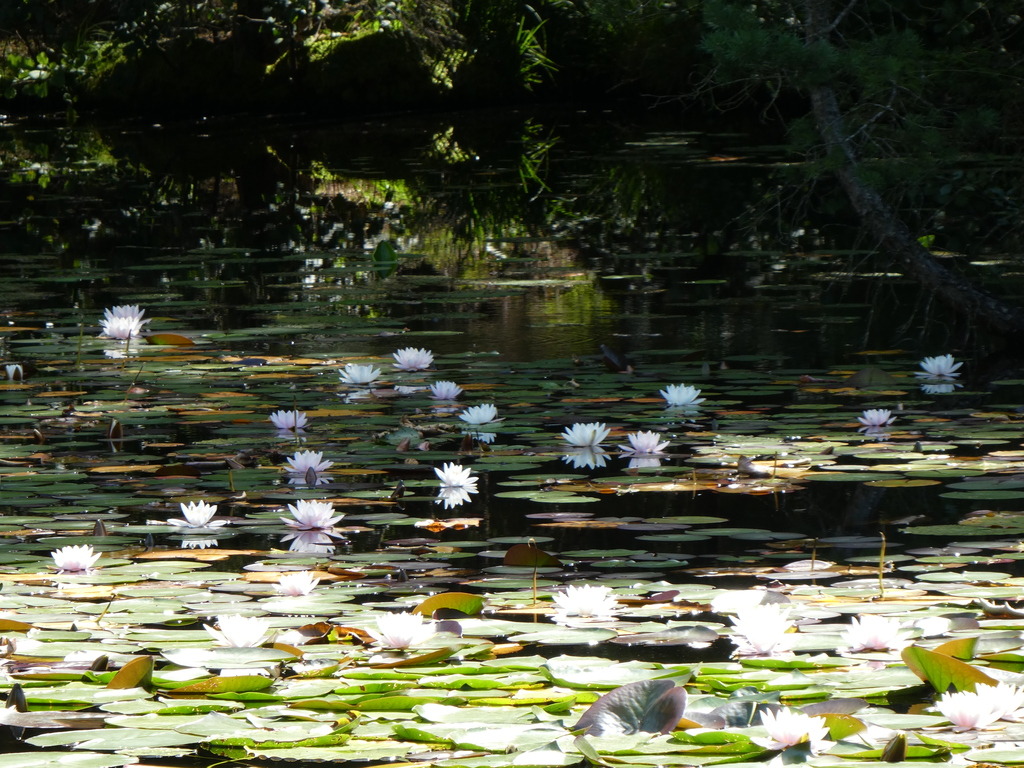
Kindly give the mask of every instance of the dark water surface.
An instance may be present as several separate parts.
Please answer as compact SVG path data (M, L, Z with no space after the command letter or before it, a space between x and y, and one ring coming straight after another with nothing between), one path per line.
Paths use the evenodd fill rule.
M767 420L794 408L839 408L838 417L768 430L785 439L857 434L855 418L864 407L899 408L964 424L972 412L1000 404L1005 432L981 434L972 448L960 432L945 436L922 429L895 438L910 453L918 441L955 439L961 457L1003 440L1009 450L1020 445L1011 423L1021 390L1009 368L997 398L981 372L993 343L941 314L913 285L859 246L853 223L815 208L813 193L797 217L773 198L793 161L771 136L721 132L681 113L577 110L381 118L361 123L313 124L284 119L157 125L85 125L69 129L17 121L0 127L0 264L0 308L11 326L36 328L5 335L5 357L34 364L59 392L78 358L99 367L103 349L77 347L80 323L91 339L104 306L143 304L157 329L203 337L221 357L284 356L322 360L387 355L401 346L427 346L440 356L494 357L494 374L508 383L521 374L551 384L562 399L532 406L553 447L561 424L599 419L598 408L573 406L563 390L603 371L600 344L629 356L636 370L588 392L598 398L621 392L626 375L649 395L668 382L731 390L694 421L667 421L677 454L664 465L685 474L692 445L727 444L731 435L760 434ZM794 493L760 495L682 492L610 495L577 508L604 517L717 516L733 525L809 537L891 535L890 550L919 540L901 536L891 519L951 523L974 509L1014 510L1016 498L979 501L939 497L944 487L870 487L858 482L815 482ZM895 392L817 391L800 386L800 375L840 379L862 365L878 365L907 377L922 356L950 352L967 361L964 389L939 399L921 396L914 381ZM491 497L507 474L487 473L469 514L484 516L483 529L440 538L520 536L540 532L525 514L574 507ZM763 560L758 535L657 546L701 566L739 559ZM151 457L165 454L147 445L161 441L217 445L223 452L251 440L217 428L179 424L132 446ZM795 545L785 559L819 553L840 560L878 553L873 539ZM550 547L561 551L610 546L622 537L603 530L555 529ZM380 240L389 240L402 255L396 271L369 259ZM74 408L98 392L93 378L61 403ZM412 500L404 508L412 517L436 514L429 501ZM392 469L365 484L390 487L402 474ZM563 461L541 460L552 476L568 471ZM4 404L21 408L24 392L4 392ZM749 371L752 384L743 389L728 371ZM619 460L590 475L621 476ZM333 379L314 383L336 403ZM498 436L497 448L522 446L516 438ZM434 379L460 376L450 361ZM293 407L284 388L274 407ZM379 540L356 537L357 547L373 548ZM329 441L328 455L338 460L342 446ZM7 426L11 435L25 433L21 422ZM623 427L643 428L633 413Z

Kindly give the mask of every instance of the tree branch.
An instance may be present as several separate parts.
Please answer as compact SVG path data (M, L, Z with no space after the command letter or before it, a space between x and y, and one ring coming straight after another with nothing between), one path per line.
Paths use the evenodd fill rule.
M918 242L905 223L898 217L877 192L860 178L858 158L846 132L843 118L834 89L826 85L817 85L810 89L813 114L828 155L841 155L842 163L835 173L840 183L868 231L877 239L879 248L899 258L907 272L955 310L967 313L999 333L1024 334L1024 310L1007 304L994 294L966 280L948 269L934 258L929 251ZM835 24L828 24L830 0L803 0L806 13L805 42L811 44L826 41Z

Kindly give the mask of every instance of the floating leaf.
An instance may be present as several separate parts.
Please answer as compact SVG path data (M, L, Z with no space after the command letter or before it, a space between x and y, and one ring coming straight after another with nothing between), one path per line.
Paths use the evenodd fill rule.
M452 609L469 616L476 616L482 611L485 602L480 596L461 592L448 592L431 596L415 607L412 612L430 616L440 609Z
M967 661L974 658L975 650L979 637L967 637L948 641L932 649L934 653L946 655L963 661Z
M913 673L933 686L938 693L946 693L951 687L957 691L974 691L977 684L996 686L998 682L977 668L946 655L915 646L909 646L903 650L901 657Z
M146 655L134 659L123 666L107 684L107 688L113 689L132 688L143 688L147 690L151 688L154 663L152 656Z
M507 551L503 559L503 565L533 567L552 567L559 568L563 565L557 558L530 543L512 545Z
M684 713L686 705L686 690L671 680L644 680L622 686L601 697L577 721L575 729L583 729L588 736L629 735L641 732L666 734L672 731Z
M143 337L150 345L170 346L194 346L196 342L187 337L171 333L160 333Z
M225 677L215 676L194 684L176 688L174 692L176 696L187 694L237 693L241 692L260 691L272 686L273 682L270 678L260 675L239 675Z

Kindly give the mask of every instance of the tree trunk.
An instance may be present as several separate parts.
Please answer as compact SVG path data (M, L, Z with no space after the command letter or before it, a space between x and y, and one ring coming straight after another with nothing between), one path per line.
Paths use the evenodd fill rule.
M876 238L880 249L898 258L907 273L956 311L1002 334L1024 334L1024 310L1006 303L996 295L970 282L943 266L917 240L906 225L885 202L879 194L859 177L856 153L847 135L835 91L825 84L811 88L812 107L818 130L825 143L828 154L839 154L844 162L835 172L844 190L868 231ZM831 30L830 0L803 0L806 11L806 40L808 44L826 40Z

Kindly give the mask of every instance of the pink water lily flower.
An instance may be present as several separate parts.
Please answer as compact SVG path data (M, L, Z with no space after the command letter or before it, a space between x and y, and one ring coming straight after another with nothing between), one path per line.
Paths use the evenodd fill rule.
M1024 705L1024 689L1003 683L993 686L976 684L974 692L966 691L945 693L935 704L936 709L955 726L954 730L961 731L986 728L1001 719L1010 718Z
M297 571L282 575L275 587L277 591L281 594L289 596L303 596L311 593L320 581L320 579L313 576L311 571Z
M331 528L344 517L344 513L334 517L333 503L326 501L299 500L295 505L288 505L292 518L281 517L282 522L292 528L299 530L319 530Z
M67 546L51 552L51 556L57 569L62 572L85 572L90 570L94 564L100 557L100 553L96 553L91 545L86 544L79 546L75 545Z
M893 423L896 419L890 410L884 409L869 409L863 411L858 420L863 426L858 431L870 433L880 431Z
M289 474L305 475L311 468L314 473L321 473L333 466L334 462L330 460L323 460L323 452L306 451L296 451L293 456L286 459L289 466L287 470Z
M651 455L663 453L665 448L670 445L670 441L661 442L661 435L652 431L638 431L627 435L629 442L629 446L620 444L619 447L624 454L647 455Z
M1000 719L1001 712L993 709L993 701L979 693L967 691L949 692L942 695L935 705L936 709L955 726L954 730L960 731L986 728ZM977 686L983 688L988 686Z
M998 682L997 686L990 686L979 684L975 687L976 692L984 698L989 701L993 712L999 715L999 719L1016 719L1015 715L1024 705L1024 688Z

